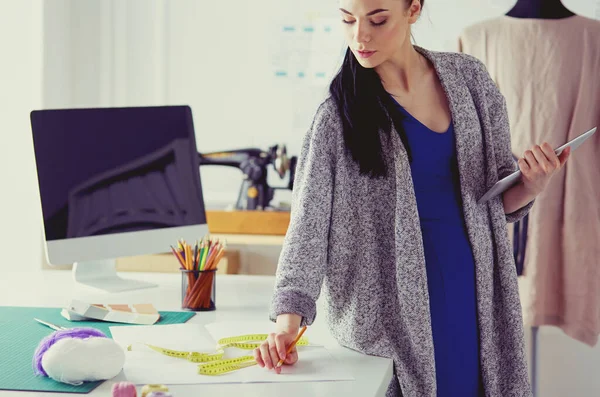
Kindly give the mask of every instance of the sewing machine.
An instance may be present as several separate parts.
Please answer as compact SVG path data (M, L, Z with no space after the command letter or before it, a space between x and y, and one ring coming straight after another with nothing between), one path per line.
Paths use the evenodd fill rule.
M263 210L269 208L276 189L288 189L292 191L297 157L288 157L285 145L276 145L271 147L266 151L255 148L248 148L208 153L199 153L200 165L219 165L239 168L243 174L243 180L235 207L239 210ZM289 180L287 186L279 187L271 187L267 182L268 167L272 165L282 180L289 170Z

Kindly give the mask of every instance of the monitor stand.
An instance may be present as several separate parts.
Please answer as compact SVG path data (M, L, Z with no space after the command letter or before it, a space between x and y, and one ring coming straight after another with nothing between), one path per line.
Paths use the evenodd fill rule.
M157 287L157 284L136 280L120 278L117 274L115 264L115 260L96 260L77 263L74 263L72 272L74 280L78 283L111 293L135 290L139 289Z

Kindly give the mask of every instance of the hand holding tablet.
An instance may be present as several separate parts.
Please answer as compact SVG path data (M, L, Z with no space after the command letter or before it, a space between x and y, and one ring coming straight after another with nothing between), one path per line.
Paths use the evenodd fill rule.
M520 180L521 176L521 169L511 174L500 180L478 200L478 204L483 203L490 199L507 190ZM595 127L590 130L580 135L569 142L555 149L555 154L558 156L569 146L571 153L586 140L596 132L597 128Z

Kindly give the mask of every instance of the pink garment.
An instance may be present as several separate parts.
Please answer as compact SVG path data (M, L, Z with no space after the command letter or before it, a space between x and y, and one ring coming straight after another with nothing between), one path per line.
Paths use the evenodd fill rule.
M507 102L513 153L522 158L526 150L545 141L557 147L596 126L600 127L600 21L578 16L557 20L523 19L501 16L466 28L459 38L459 51L475 56L485 64ZM572 153L565 167L550 182L546 190L539 195L529 215L529 226L523 277L530 295L523 298L525 323L532 326L552 325L560 327L568 336L592 346L597 343L600 332L600 131Z

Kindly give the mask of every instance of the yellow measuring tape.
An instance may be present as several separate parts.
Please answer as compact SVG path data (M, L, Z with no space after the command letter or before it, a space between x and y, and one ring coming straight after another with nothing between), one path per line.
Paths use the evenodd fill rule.
M269 336L266 334L250 334L245 335L223 338L219 340L215 353L193 352L168 349L148 344L143 344L151 349L165 355L176 358L184 359L196 363L205 363L198 366L198 373L202 375L219 375L251 366L257 364L253 356L248 355L230 359L223 359L226 348L236 348L246 350L252 350L259 347ZM303 337L296 343L296 346L308 346L308 339ZM127 347L128 352L132 350L132 344Z
M198 373L202 375L219 375L255 365L257 364L253 356L242 356L236 358L216 361L216 362L200 365L198 367Z

